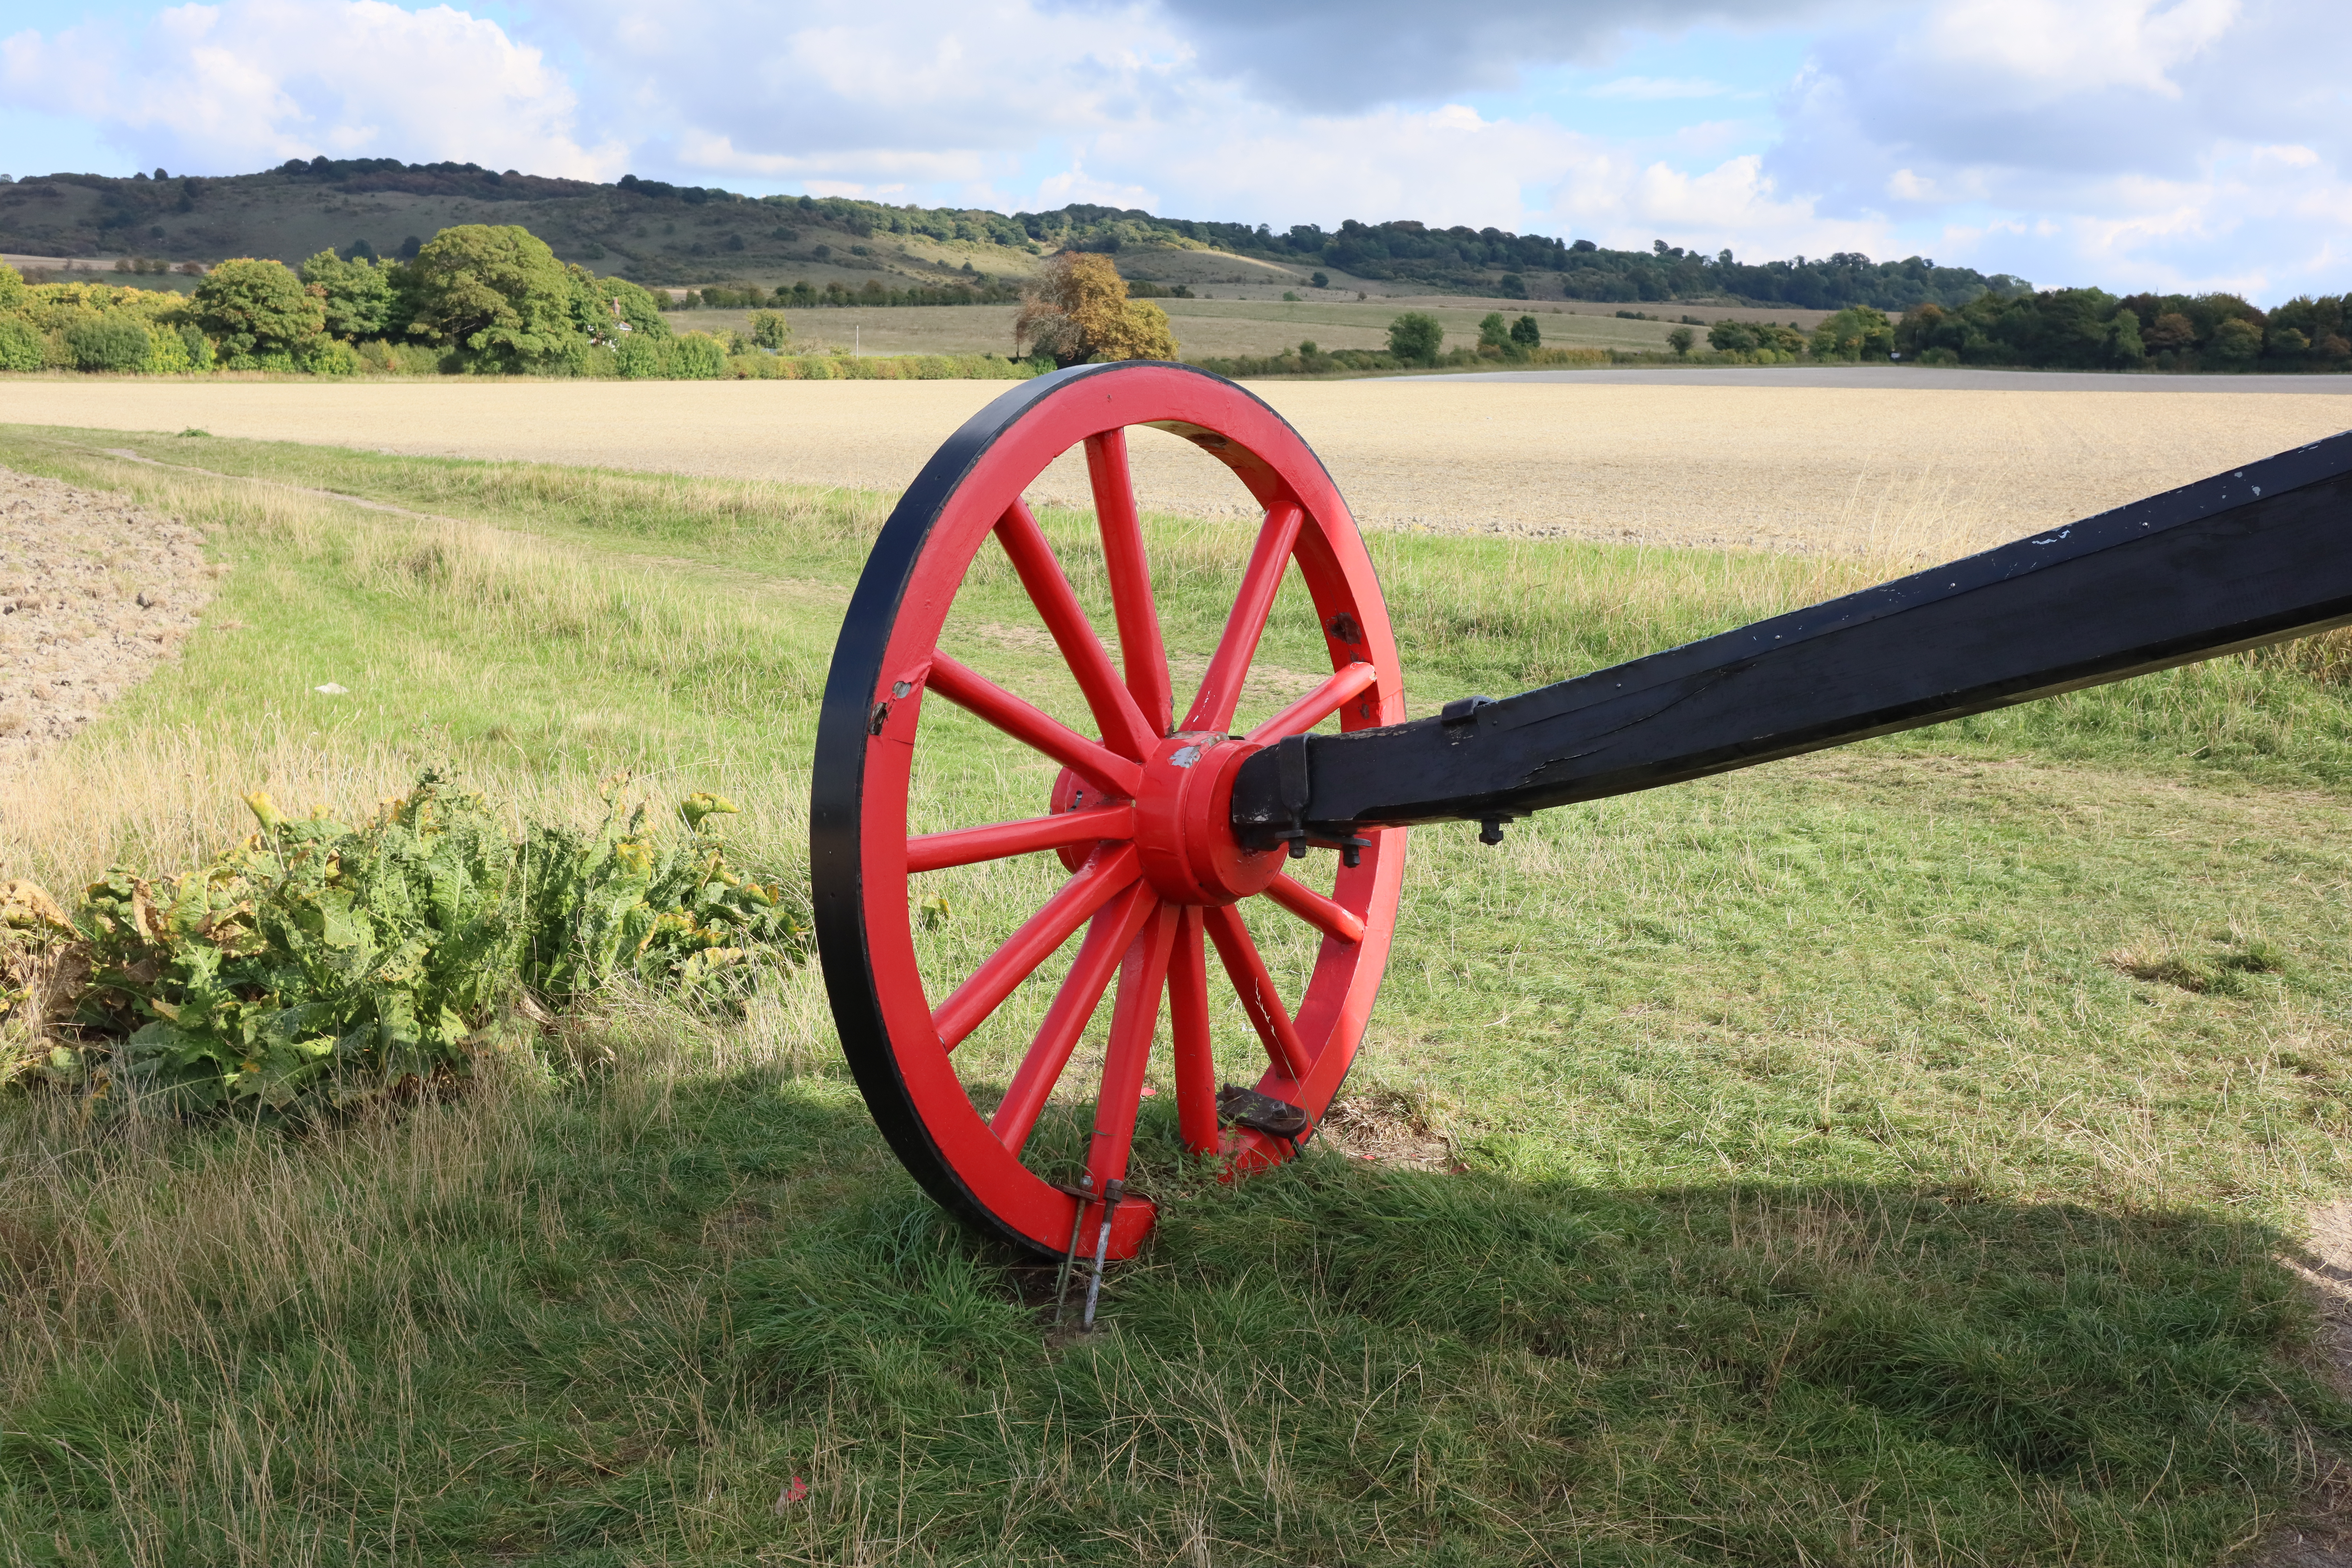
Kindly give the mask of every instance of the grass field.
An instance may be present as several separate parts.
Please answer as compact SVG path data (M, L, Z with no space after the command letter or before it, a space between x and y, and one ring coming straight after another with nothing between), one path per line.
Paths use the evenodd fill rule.
M1308 438L1367 528L1937 558L2081 517L2342 429L2347 406L2331 395L1857 390L1779 386L1760 369L1752 385L1723 386L1464 384L1419 380L1262 384L1256 389ZM0 420L154 431L198 427L215 434L385 448L407 454L545 461L896 492L959 425L1003 389L992 383L558 383L464 378L334 385L73 376L0 382ZM1148 488L1164 509L1202 518L1233 517L1238 495L1220 468L1181 443L1150 432L1135 444ZM1087 496L1083 470L1068 461L1052 469L1037 493L1076 505Z
M499 1067L465 1096L310 1135L84 1122L38 1097L0 1103L0 1562L91 1564L430 1563L2194 1563L2221 1561L2309 1502L2352 1432L2283 1251L2352 1173L2352 928L2344 912L2352 698L2309 653L2271 652L1527 823L1489 851L1465 827L1415 837L1399 944L1338 1146L1230 1190L1199 1180L1153 1121L1140 1158L1170 1206L1150 1252L1113 1281L1103 1334L1051 1338L1032 1308L1042 1283L947 1226L897 1170L841 1070L811 975L729 1022L625 997L551 1036L547 1068ZM0 430L0 464L130 493L201 526L229 572L188 651L35 772L0 782L0 871L67 886L119 857L173 870L243 832L239 791L263 785L287 806L370 802L440 761L519 812L585 817L616 771L656 796L710 787L738 799L746 858L797 865L814 699L845 596L886 503L872 492L16 425ZM1417 709L1578 671L1870 581L1884 561L1386 533L1373 537ZM1247 534L1214 518L1154 521L1155 580L1179 659L1207 647ZM947 725L925 809L977 821L1037 782ZM961 635L1010 679L1044 674L1001 573L960 601ZM979 942L1045 872L959 891L940 946ZM1310 655L1294 631L1261 655L1261 701ZM371 497L430 517L368 512L287 485ZM1084 519L1049 510L1045 522L1081 563ZM105 446L233 477L210 479L103 455Z

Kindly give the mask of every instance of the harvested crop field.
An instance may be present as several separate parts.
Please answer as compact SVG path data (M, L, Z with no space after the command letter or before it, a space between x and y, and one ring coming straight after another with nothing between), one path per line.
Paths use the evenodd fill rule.
M1460 383L1403 380L1258 384L1255 390L1296 424L1329 467L1367 527L1932 558L2079 517L2344 428L2352 405L2324 394L2235 396L2202 392L1962 391L1784 386L1760 374L1754 386ZM0 424L169 430L370 447L397 453L535 460L898 490L961 421L1005 388L995 383L228 383L15 379L0 388ZM1215 516L1239 511L1247 498L1223 470L1175 439L1138 438L1139 481L1147 504L1175 514ZM1039 487L1045 500L1085 502L1084 472L1068 459Z

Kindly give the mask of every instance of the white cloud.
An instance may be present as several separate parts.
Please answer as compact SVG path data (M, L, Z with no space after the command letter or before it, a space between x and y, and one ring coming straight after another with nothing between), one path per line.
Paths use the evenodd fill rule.
M1095 178L1080 166L1042 179L1035 191L1035 205L1043 209L1076 204L1096 205L1126 209L1150 209L1161 204L1152 189L1143 184L1116 183Z
M1884 235L1883 226L1814 220L1806 203L1778 194L1752 157L1727 158L1738 122L1701 121L1640 154L1625 144L1573 132L1539 115L1493 116L1457 101L1304 113L1201 66L1202 39L1179 29L1171 10L1135 0L1046 10L1025 0L915 0L884 8L848 0L806 0L782 24L752 0L677 0L656 35L643 35L628 0L572 0L566 16L610 101L635 103L688 179L748 174L870 194L890 184L986 192L1008 205L1043 208L1077 200L1199 217L1289 224L1412 217L1439 226L1557 230L1647 246L1653 237L1759 253L1787 238L1819 252ZM1636 78L1616 96L1668 99L1726 91L1699 79ZM732 63L714 75L708 62L723 51Z
M782 25L755 0L677 0L656 35L645 36L628 0L572 0L566 15L606 101L629 103L688 179L747 175L869 192L892 184L987 192L1015 205L1046 207L1077 200L1225 220L1321 223L1412 216L1440 225L1525 228L1559 222L1559 191L1617 184L1623 189L1580 205L1643 224L1642 163L1538 117L1494 118L1459 102L1304 114L1202 68L1193 41L1146 0L1047 10L1024 0L915 0L883 8L854 0L807 0ZM1719 163L1725 126L1701 126L1682 156ZM1657 95L1717 91L1711 83L1660 80ZM712 74L708 62L725 50L730 68ZM1727 224L1708 232L1737 244L1742 237Z
M1244 86L1259 101L1331 114L1516 86L1523 68L1564 62L1598 63L1615 58L1634 35L1673 37L1704 26L1751 29L1785 26L1858 8L1861 0L1462 0L1434 6L1423 0L1296 0L1276 6L1260 0L1160 0L1160 11L1182 28L1208 70Z
M1769 120L1742 119L1693 121L1679 127L1664 137L1647 139L1644 143L1654 156L1663 157L1685 168L1711 160L1719 161L1768 140L1772 128Z
M1945 228L1940 258L2018 271L2045 284L2095 283L2113 289L2252 289L2265 298L2310 288L2341 291L2352 279L2326 269L2352 239L2352 205L2338 199L2352 149L2352 98L2325 63L2352 51L2352 8L2309 0L1934 0L1899 16L1823 37L1785 108L1786 132L1765 163L1785 187L1817 192L1822 213L1866 219L1889 200Z
M551 174L606 177L620 171L623 148L608 140L588 147L574 133L579 107L572 84L537 49L513 41L498 25L444 5L412 12L379 0L228 0L168 7L138 30L94 20L47 36L29 29L0 41L0 79L16 104L86 120L143 162L233 173L294 156L396 155L413 161L460 160Z
M1335 226L1347 217L1372 221L1412 216L1435 226L1525 226L1521 188L1551 184L1582 157L1580 140L1545 123L1487 120L1468 106L1446 105L1425 110L1382 110L1358 115L1297 117L1230 98L1185 107L1181 120L1153 121L1109 130L1092 139L1088 164L1097 181L1154 189L1169 213L1238 218L1259 214L1281 215L1279 221Z
M2039 96L2072 97L2106 87L2137 88L2173 99L2181 95L2172 71L2220 40L2239 15L2238 0L1962 0L1935 9L1910 53L1918 58L1970 69Z
M1174 136L1165 124L1122 129L1094 139L1090 165L1107 181L1126 171L1160 200L1134 203L1181 215L1280 213L1286 221L1335 226L1341 219L1416 218L1436 226L1461 225L1572 235L1612 246L1647 248L1654 239L1709 251L1728 246L1750 257L1882 248L1889 239L1885 224L1822 218L1809 201L1780 194L1752 153L1692 172L1539 119L1489 118L1466 105L1299 118L1232 102Z
M1087 201L1206 218L1289 223L1402 217L1771 256L1842 250L1930 255L2055 283L2342 290L2352 244L2352 95L2328 63L2352 55L2352 10L2338 0L538 0L508 27L443 3L412 10L383 0L223 0L0 39L0 89L11 110L68 116L96 128L140 163L227 172L320 153L440 159L609 177L624 169L683 181L1015 207ZM1811 26L1807 64L1767 112L1743 38ZM1597 87L1516 88L1517 99L1465 96L1518 83L1523 67L1623 59L1636 33L1654 42ZM1608 105L1640 105L1641 135L1607 133Z
M2251 160L2257 164L2300 170L2313 169L2321 165L2322 160L2312 148L2298 145L2259 146L2251 150Z
M783 11L764 0L673 0L652 27L639 0L566 0L560 7L564 37L583 54L598 101L613 104L635 141L669 147L715 170L758 170L786 178L822 165L830 178L967 179L1008 174L1038 141L1132 121L1169 91L1181 89L1192 62L1185 41L1143 0L1049 16L1030 0L803 0Z
M873 191L903 191L910 183L929 184L976 180L986 174L988 160L972 149L958 149L934 152L888 147L837 150L814 154L753 152L737 148L731 136L692 128L679 131L674 142L677 157L688 167L709 175L749 175L814 190L817 182L838 187L815 194L864 195ZM846 166L855 166L859 177L845 183L835 176Z
M1713 98L1728 95L1731 89L1718 83L1700 79L1655 78L1636 76L1616 79L1586 89L1586 96L1598 99L1644 101Z
M1710 170L1689 174L1663 163L1651 163L1631 179L1591 180L1566 194L1557 206L1584 232L1619 247L1639 247L1655 237L1702 250L1726 245L1750 260L1791 255L1856 251L1884 256L1890 250L1889 225L1879 219L1838 219L1822 216L1809 197L1783 194L1763 170L1761 158L1753 154L1732 159Z

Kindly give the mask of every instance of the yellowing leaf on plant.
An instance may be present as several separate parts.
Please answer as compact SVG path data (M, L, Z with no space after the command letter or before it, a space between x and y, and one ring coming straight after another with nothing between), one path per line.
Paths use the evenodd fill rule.
M739 808L724 797L705 792L696 792L686 796L678 807L679 815L689 829L699 831L706 817L715 815L738 815Z
M0 926L20 930L45 930L61 933L70 932L71 927L65 911L41 885L21 878L0 882Z

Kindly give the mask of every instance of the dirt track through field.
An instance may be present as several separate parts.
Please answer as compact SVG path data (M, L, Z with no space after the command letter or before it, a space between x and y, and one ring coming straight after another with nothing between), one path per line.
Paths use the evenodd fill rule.
M1883 389L1779 385L1760 377L1753 386L1376 381L1256 385L1319 452L1367 527L1936 557L2082 516L2340 430L2352 421L2352 401L2318 395ZM215 433L426 454L610 466L897 490L962 420L1008 388L1001 383L601 383L448 381L329 384L12 378L0 386L0 423ZM1145 431L1134 443L1144 504L1192 516L1241 513L1248 499L1225 472L1188 445ZM1085 503L1084 472L1067 458L1036 487L1045 499Z

